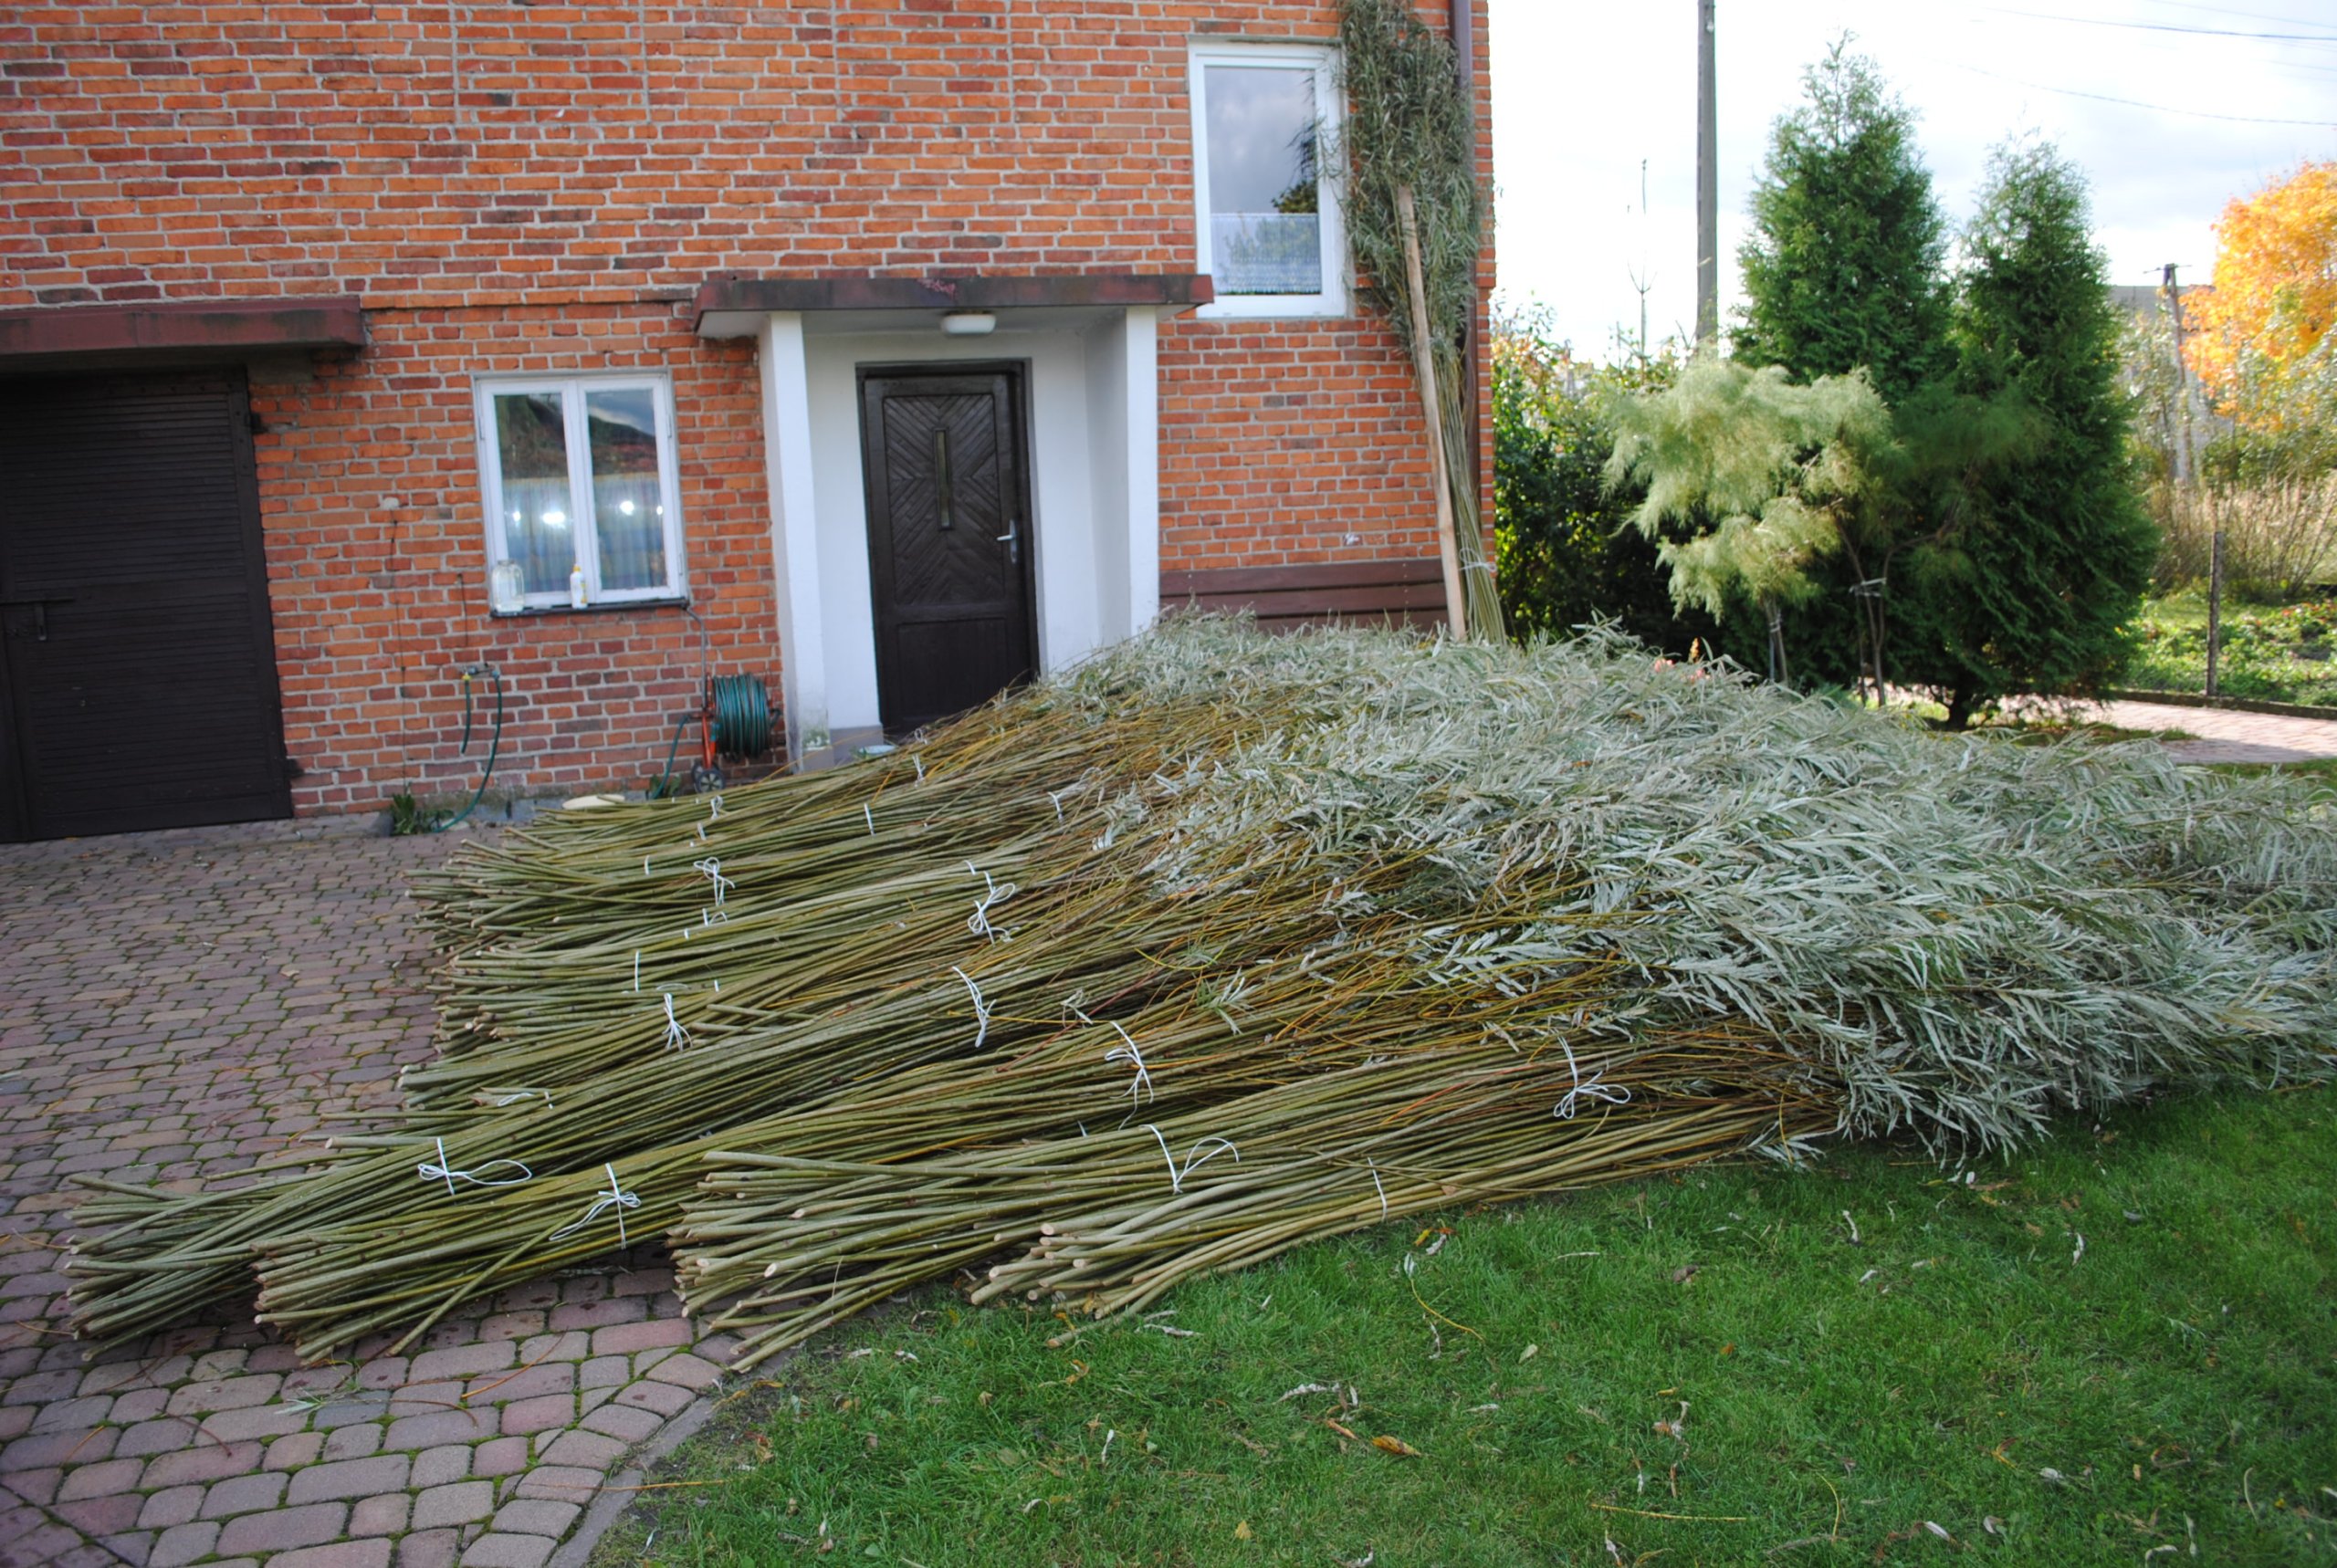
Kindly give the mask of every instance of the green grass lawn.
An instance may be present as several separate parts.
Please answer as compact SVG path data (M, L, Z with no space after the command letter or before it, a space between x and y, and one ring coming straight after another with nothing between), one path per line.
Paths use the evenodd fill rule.
M1085 1327L1050 1304L975 1311L947 1291L908 1300L733 1385L718 1422L660 1469L594 1563L1181 1564L1448 1565L1954 1563L2290 1564L2337 1562L2337 1095L2308 1091L2168 1102L1955 1174L1911 1148L1844 1148L1814 1171L1751 1164L1325 1242L1254 1270L1181 1288L1148 1321Z
M2331 632L2337 630L2337 601L2324 601L2279 608L2228 602L2224 607L2218 685L2224 695L2337 706L2337 657L2314 661L2298 656L2300 648L2329 649ZM2191 591L2147 601L2135 621L2136 654L2122 683L2134 689L2196 694L2205 691L2206 605L2201 593Z

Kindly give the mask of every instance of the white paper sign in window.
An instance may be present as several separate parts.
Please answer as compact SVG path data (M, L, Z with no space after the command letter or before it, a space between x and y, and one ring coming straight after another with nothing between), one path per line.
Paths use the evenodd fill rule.
M661 377L486 381L477 385L480 459L487 511L489 563L509 560L519 568L525 608L569 606L572 574L582 572L587 602L619 602L677 599L685 596L670 385Z
M1338 108L1329 50L1314 47L1214 44L1194 47L1191 63L1200 267L1213 278L1217 299L1204 315L1332 315L1345 312L1345 242L1331 160Z

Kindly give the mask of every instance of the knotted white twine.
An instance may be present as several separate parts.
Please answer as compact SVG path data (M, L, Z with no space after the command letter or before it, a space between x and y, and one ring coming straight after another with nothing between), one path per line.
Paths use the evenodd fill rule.
M718 819L723 803L723 796L718 792L708 795L709 816L707 821L712 821Z
M1554 1116L1560 1119L1572 1119L1576 1113L1578 1100L1596 1100L1610 1105L1619 1106L1630 1103L1630 1093L1628 1088L1618 1088L1604 1084L1599 1076L1604 1068L1595 1071L1588 1082L1583 1080L1570 1047L1562 1037L1559 1043L1566 1055L1575 1084L1554 1108Z
M665 1027L664 1040L665 1049L677 1051L686 1049L689 1042L689 1035L677 1019L671 992L663 993Z
M1368 1158L1367 1164L1372 1177L1381 1207L1383 1220L1389 1217L1389 1207L1379 1176L1376 1168L1376 1164Z
M1127 1092L1133 1106L1137 1103L1138 1092L1146 1095L1148 1102L1158 1099L1147 1065L1136 1042L1124 1028L1115 1020L1106 1020L1121 1036L1125 1045L1112 1049L1103 1059L1106 1064L1117 1061L1127 1061L1133 1066L1135 1074Z
M693 862L692 869L708 877L711 886L715 908L718 910L723 906L726 892L736 885L735 881L722 875L720 860L711 857Z
M532 1171L519 1161L508 1159L490 1160L474 1171L449 1167L443 1137L435 1139L437 1154L436 1163L424 1162L417 1166L417 1173L421 1179L445 1182L449 1197L456 1196L456 1182L460 1179L483 1187L501 1187L520 1185L532 1178ZM487 1178L479 1173L500 1166L507 1166L520 1171L519 1176L508 1178Z
M979 1051L985 1041L990 1015L984 998L975 982L961 969L953 965L952 971L965 984L972 1001L978 1023L977 1036L971 1049Z
M873 812L871 807L868 803L864 803L864 816L866 822L869 835L875 836L876 832L873 820Z
M596 1195L596 1201L580 1219L552 1233L550 1239L557 1239L586 1227L613 1206L622 1246L630 1246L624 1220L624 1210L639 1207L640 1200L636 1194L623 1189L614 1174L613 1164L603 1164L610 1186Z
M970 874L981 876L986 883L986 894L978 902L966 925L971 933L993 941L1011 941L1011 931L992 925L986 913L991 905L1013 895L1018 891L1016 883L997 884L989 873L981 871L969 861L966 862Z
M1172 1193L1180 1196L1182 1182L1194 1169L1219 1152L1229 1152L1239 1164L1239 1151L1231 1140L1219 1136L1207 1136L1197 1140L1189 1151L1188 1158L1181 1169L1171 1154L1163 1134L1155 1124L1141 1124L1155 1135L1171 1176ZM1205 1153L1200 1153L1205 1145L1213 1145Z
M504 1094L493 1102L497 1108L506 1107L525 1099L539 1098L543 1100L548 1109L555 1108L552 1100L548 1092L528 1089Z

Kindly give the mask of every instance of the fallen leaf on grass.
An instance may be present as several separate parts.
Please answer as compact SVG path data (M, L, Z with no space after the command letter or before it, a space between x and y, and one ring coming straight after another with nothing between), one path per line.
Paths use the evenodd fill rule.
M1244 1521L1238 1523L1234 1531L1235 1539L1245 1542L1252 1539L1252 1531L1248 1522Z
M1386 1453L1396 1456L1419 1458L1423 1456L1420 1451L1396 1437L1379 1434L1370 1440L1373 1447Z
M1701 1265L1688 1264L1672 1272L1672 1281L1676 1284L1684 1284L1692 1281L1701 1270Z
M1356 1433L1334 1419L1324 1417L1324 1425L1341 1436L1349 1439L1360 1441Z

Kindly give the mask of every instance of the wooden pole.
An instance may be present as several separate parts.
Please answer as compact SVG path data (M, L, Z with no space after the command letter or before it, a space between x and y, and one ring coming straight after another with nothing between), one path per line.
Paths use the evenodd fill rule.
M1434 372L1431 332L1425 293L1424 271L1413 191L1407 185L1398 189L1396 199L1405 245L1415 374L1426 423L1435 495L1437 532L1447 605L1448 626L1454 638L1465 638L1469 632L1443 430Z
M1700 0L1698 10L1698 143L1697 193L1698 235L1696 346L1698 352L1715 350L1718 334L1718 259L1716 86L1716 0Z
M2218 695L2218 673L2221 609L2225 573L2225 533L2218 528L2212 534L2210 584L2206 639L2206 695L2211 698Z

